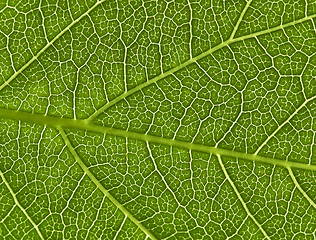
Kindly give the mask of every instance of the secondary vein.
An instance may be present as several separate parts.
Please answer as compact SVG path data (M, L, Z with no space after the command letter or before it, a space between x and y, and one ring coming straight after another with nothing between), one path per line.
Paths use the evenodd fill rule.
M213 53L214 52L223 48L229 44L234 43L258 36L276 31L296 24L309 20L313 19L316 15L316 14L307 17L272 28L257 32L244 36L236 38L231 38L193 58L192 58L173 68L139 85L120 95L109 102L106 103L92 114L91 116L87 118L87 121L91 121L97 117L103 112L115 104L136 92L144 88L153 84L166 77L171 75L180 70L191 64L196 62L201 59Z
M316 204L314 202L302 188L298 182L291 168L289 166L287 169L292 180L297 188L309 203L316 209Z
M135 223L135 225L139 227L145 234L151 238L151 239L156 240L156 239L152 233L127 210L117 199L112 196L92 173L84 163L76 152L68 138L63 128L59 127L56 129L58 129L65 143L70 151L72 155L83 170L96 186L96 187L100 189L105 196L128 217L131 221Z
M7 181L3 173L0 170L0 175L2 179L2 180L8 189L13 198L15 203L20 209L23 212L27 219L28 219L35 229L40 238L44 240L44 238L41 232L38 227L35 223L31 218L24 208L22 207L17 198L16 195L11 187Z
M273 133L269 135L266 139L258 148L254 154L258 154L263 147L268 143L270 139L276 135L283 127L285 125L299 112L302 108L306 106L306 104L315 99L316 99L316 96L313 96L313 97L304 101L304 103L299 106L284 122L277 127Z
M251 4L252 0L248 0L248 1L243 10L240 16L239 15L239 19L238 19L236 24L229 39L233 39L241 23L241 20L242 22L244 16L248 9Z
M238 198L241 203L247 214L254 222L263 234L265 237L265 238L270 240L270 238L266 232L261 225L250 211L247 206L245 202L242 197L237 188L230 177L221 159L221 156L219 155L217 155L218 160L224 174L226 178L230 184Z
M58 34L50 41L34 56L27 62L17 71L7 80L0 86L0 91L4 88L13 80L22 72L36 60L37 60L42 53L46 51L47 47L48 48L57 40L67 31L73 26L77 23L83 18L87 15L93 10L100 4L106 0L102 0L100 1L99 1L95 4L89 9L79 17L70 24L67 26Z

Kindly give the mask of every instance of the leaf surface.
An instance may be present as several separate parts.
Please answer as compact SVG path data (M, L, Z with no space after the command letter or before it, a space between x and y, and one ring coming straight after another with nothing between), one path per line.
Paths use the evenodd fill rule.
M0 238L9 239L316 239L316 234L316 31L316 5L314 1L273 1L253 0L221 1L92 1L8 1L0 5L0 221Z

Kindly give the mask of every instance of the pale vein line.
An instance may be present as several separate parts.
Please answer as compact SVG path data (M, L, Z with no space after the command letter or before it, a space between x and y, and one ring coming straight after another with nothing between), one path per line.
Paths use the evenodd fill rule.
M160 137L157 136L140 133L93 124L83 120L78 120L42 115L1 108L0 109L0 118L10 119L14 120L23 121L59 128L78 129L93 132L103 133L111 135L156 143L180 148L209 153L235 157L251 161L256 161L274 165L277 165L285 167L293 167L303 169L316 171L316 165L309 164L272 158L258 155L220 148L189 142Z
M117 237L119 234L119 233L122 229L124 225L127 218L127 216L126 214L123 220L120 225L120 226L115 235L113 239L115 239L113 240L117 239Z
M154 166L156 172L157 172L164 184L167 189L171 194L177 203L178 205L183 207L178 200L178 199L175 195L175 194L172 190L169 185L166 181L164 176L163 175L160 171L155 161L154 162L154 157L152 155L151 150L149 144L149 142L146 142L146 147L148 151L150 159L151 159ZM188 213L189 215L191 214L189 213Z
M5 223L4 225L3 223L3 225L7 231L8 232L7 237L9 234L11 238L12 237L14 239L18 240L13 234L11 230L9 229L8 228ZM13 230L14 230L14 229L13 228Z
M235 35L237 30L238 30L240 24L243 19L244 16L250 5L252 1L253 0L249 0L243 10L235 26L229 39L230 39L230 40L234 38Z
M128 90L127 75L127 63L126 58L127 60L127 55L128 49L123 41L121 41L124 47L124 53L123 68L123 76L124 88L124 92L127 92Z
M31 223L37 232L40 237L40 238L44 240L44 238L41 232L38 227L28 214L25 209L21 206L16 196L6 179L3 173L0 170L0 175L2 179L12 196L14 200L16 205L19 207L26 217Z
M165 186L167 189L171 194L178 205L178 206L182 207L185 212L193 219L196 224L196 218L195 220L191 213L187 211L187 210L179 201L176 195L172 189L171 189L169 185L165 179L165 178L159 169L155 161L153 156L152 155L151 150L149 144L150 143L146 141L146 146L149 153L150 159L151 159L155 169L158 174L165 185ZM192 177L191 180L193 179ZM193 190L193 187L192 188ZM177 208L178 210L178 207Z
M272 134L271 133L267 139L261 144L254 154L257 155L263 147L267 144L269 140L277 134L283 127L286 124L308 103L316 98L316 95L309 99L308 99L299 107L277 128L275 130Z
M226 170L226 169L221 159L221 156L219 155L217 155L218 160L224 174L226 178L229 182L233 189L239 200L243 206L245 210L248 215L255 223L263 234L267 239L271 239L270 238L262 227L256 219L249 210L246 204L240 194L238 190L233 182L230 177Z
M170 75L191 64L206 56L215 51L218 50L227 45L227 42L223 42L215 47L191 59L165 72L164 73L153 78L124 93L104 105L95 112L88 118L87 117L87 121L90 121L94 119L105 110L112 106L121 100L138 91Z
M86 165L84 163L76 152L72 145L62 127L57 127L65 143L73 156L77 162L83 170L92 181L103 193L108 199L112 201L112 203L122 211L125 215L129 217L129 219L147 235L151 238L151 239L156 240L156 238L148 229L144 227L142 223L137 220L123 205L107 191L104 187L90 171Z
M17 76L22 72L36 60L37 60L39 56L57 40L67 31L73 26L86 16L100 4L106 0L102 0L100 1L99 1L89 9L83 14L70 24L66 27L49 42L34 56L17 71L7 80L0 86L0 91L4 88Z
M227 40L216 46L185 62L151 79L124 93L105 104L96 111L89 117L88 116L87 121L90 121L94 119L107 109L122 100L136 92L166 77L171 75L176 72L197 61L209 55L214 52L223 48L229 44L241 41L258 36L269 33L291 26L305 21L310 20L316 16L316 14L309 16L289 23L265 30L254 33L244 36L237 38Z
M240 41L254 37L260 36L268 33L272 33L272 32L286 28L290 26L292 26L306 21L311 20L316 17L316 14L315 14L308 16L291 22L281 25L275 27L260 31L252 33L247 35L232 39L232 42L236 42Z
M193 18L193 12L191 4L189 0L187 0L187 1L189 8L189 17L190 15L189 19L190 17L189 25L190 33L189 48L190 58L194 57L192 55L192 46L193 30L192 22Z
M85 240L90 239L93 237L89 238L89 236L92 232L91 229L93 229L93 228L97 222L98 218L99 218L102 207L103 207L104 201L107 198L105 197L107 196L103 195L102 201L99 208L98 207L97 214L94 221L93 222L93 223L89 228L87 231L87 233L85 239Z
M301 187L299 183L298 183L296 178L291 168L289 166L287 169L291 178L295 185L302 194L312 206L316 209L316 204L314 202L308 195Z
M7 212L5 216L3 216L2 220L1 218L1 223L4 223L6 219L10 216L11 216L11 214L15 208L17 206L13 205L9 211Z

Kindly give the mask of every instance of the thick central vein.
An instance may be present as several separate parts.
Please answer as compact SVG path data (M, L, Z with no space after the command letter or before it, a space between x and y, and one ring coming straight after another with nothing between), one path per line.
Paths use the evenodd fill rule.
M177 140L170 139L151 135L133 132L89 123L85 120L77 120L36 114L0 108L0 118L10 119L14 120L30 122L42 125L45 125L57 128L72 129L76 129L107 134L134 139L138 140L167 145L180 148L203 152L239 158L251 161L256 161L274 165L282 166L287 168L290 167L316 171L316 165L312 165L308 164L277 159L246 153L209 146Z

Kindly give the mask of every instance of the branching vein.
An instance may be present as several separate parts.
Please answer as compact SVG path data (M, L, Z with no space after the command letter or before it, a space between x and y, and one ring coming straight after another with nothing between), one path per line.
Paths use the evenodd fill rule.
M90 171L86 165L84 163L76 152L63 129L64 128L58 127L58 129L65 143L73 156L77 162L83 170L96 186L102 191L105 196L109 198L113 204L114 204L127 216L128 216L131 221L135 223L135 225L139 227L142 231L152 239L154 240L156 239L154 235L140 222L119 202L111 195L97 179Z
M2 179L2 180L5 184L12 196L16 205L18 206L23 213L33 226L35 229L40 238L44 240L44 238L39 228L35 222L32 219L26 211L21 205L18 200L13 190L6 179L3 173L0 170L0 175Z

